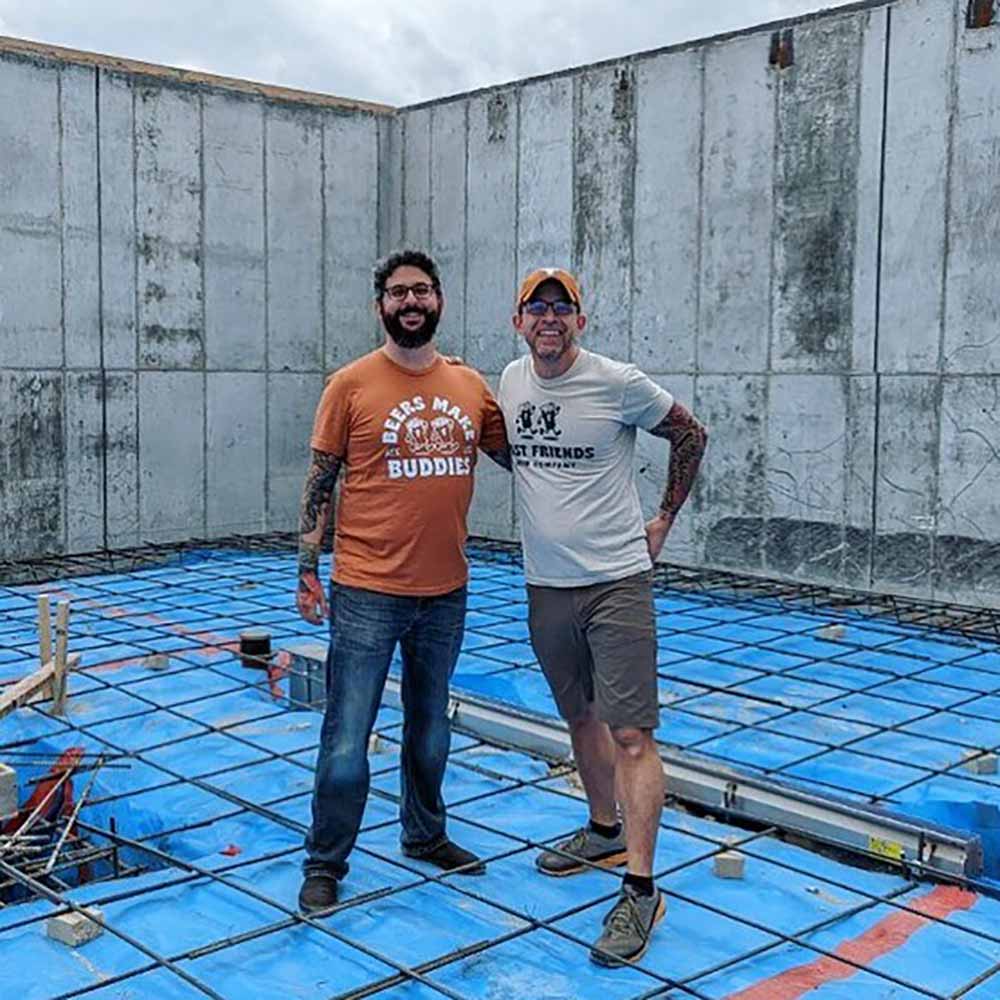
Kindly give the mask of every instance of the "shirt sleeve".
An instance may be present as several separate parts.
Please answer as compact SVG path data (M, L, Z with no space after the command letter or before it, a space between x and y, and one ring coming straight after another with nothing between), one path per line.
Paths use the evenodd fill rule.
M338 371L328 379L316 411L310 444L312 449L335 455L342 458L346 455L350 420L350 393Z
M487 383L483 380L484 397L483 402L483 418L479 444L480 448L486 451L502 450L508 447L508 439L502 410Z
M624 423L637 426L645 430L651 430L663 421L673 405L674 401L672 394L658 385L634 365L627 365L625 372L625 382L622 406L622 418Z

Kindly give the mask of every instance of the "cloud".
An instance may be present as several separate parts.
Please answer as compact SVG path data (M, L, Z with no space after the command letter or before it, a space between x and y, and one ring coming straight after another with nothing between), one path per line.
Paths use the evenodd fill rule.
M743 0L738 4L716 0L632 0L626 5L611 5L602 0L567 0L553 11L540 14L537 0L508 0L503 6L445 0L260 0L254 3L219 0L208 6L201 0L153 0L127 5L109 0L48 0L0 0L0 24L6 34L82 49L360 99L407 104L750 26L825 6L822 0Z

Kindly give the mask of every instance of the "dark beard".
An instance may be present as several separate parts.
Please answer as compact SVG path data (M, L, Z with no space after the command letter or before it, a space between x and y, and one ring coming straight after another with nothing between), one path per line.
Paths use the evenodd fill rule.
M435 334L439 319L438 313L433 310L429 310L418 307L410 307L405 312L417 312L424 316L424 323L422 327L414 331L407 330L400 322L402 311L387 315L382 309L381 316L386 331L392 340L400 347L406 349L413 349L421 347L428 343Z

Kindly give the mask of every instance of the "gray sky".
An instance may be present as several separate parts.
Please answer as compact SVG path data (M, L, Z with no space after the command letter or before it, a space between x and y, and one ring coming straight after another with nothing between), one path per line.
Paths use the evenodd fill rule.
M445 0L223 0L0 0L0 34L358 99L406 104L780 19L813 10L844 5L845 0L607 0L563 0L549 13L535 0L476 3Z

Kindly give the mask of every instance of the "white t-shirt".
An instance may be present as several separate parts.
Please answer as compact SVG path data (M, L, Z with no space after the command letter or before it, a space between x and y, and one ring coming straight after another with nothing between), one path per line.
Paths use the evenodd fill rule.
M644 522L633 471L636 428L652 429L664 419L673 404L673 397L632 364L621 363L582 349L569 370L560 376L545 380L536 375L530 355L508 364L501 378L498 396L509 436L527 582L540 586L573 587L617 580L651 568L645 537Z

